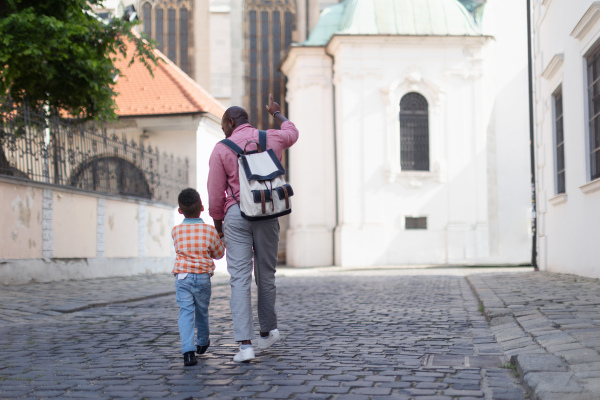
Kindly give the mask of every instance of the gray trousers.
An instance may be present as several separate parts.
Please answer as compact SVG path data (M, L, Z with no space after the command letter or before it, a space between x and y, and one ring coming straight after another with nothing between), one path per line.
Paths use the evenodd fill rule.
M254 336L254 330L251 299L251 283L253 264L258 293L258 301L257 305L259 325L262 332L268 332L277 328L277 317L275 309L276 295L275 277L280 227L277 218L260 221L248 221L241 216L239 206L236 204L228 209L223 225L223 229L226 248L227 268L230 275L231 295L230 305L232 314L234 341L252 340Z

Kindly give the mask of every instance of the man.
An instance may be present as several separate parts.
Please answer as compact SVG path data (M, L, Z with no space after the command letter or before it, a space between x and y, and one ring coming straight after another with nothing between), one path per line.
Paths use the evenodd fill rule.
M276 294L275 277L280 226L277 218L257 221L248 221L242 217L238 203L240 187L237 154L222 143L218 143L213 150L209 162L208 190L209 196L209 214L213 219L217 232L225 238L227 266L230 275L231 295L230 304L233 322L234 340L241 343L239 352L232 359L237 362L246 362L256 357L251 342L254 337L254 331L251 300L251 279L253 264L258 293L258 316L260 328L258 347L265 350L279 340L275 307ZM233 141L240 147L249 151L256 150L256 143L246 144L250 141L258 142L258 130L250 125L247 112L243 108L234 106L226 110L221 123L225 137ZM299 134L294 124L283 116L277 103L273 101L273 97L269 94L269 104L264 107L273 116L280 126L280 130L271 129L267 131L267 149L273 149L281 162L283 150L290 147L297 141Z

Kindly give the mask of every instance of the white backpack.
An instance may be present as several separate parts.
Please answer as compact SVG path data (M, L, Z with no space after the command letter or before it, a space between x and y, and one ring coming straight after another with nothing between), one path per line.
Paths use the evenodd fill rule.
M225 145L238 155L238 161L240 188L240 200L236 198L231 187L232 194L239 206L243 217L250 221L254 221L275 218L291 213L291 197L294 193L291 187L284 179L285 171L274 151L267 148L267 131L259 131L259 141L257 145L257 151L246 152L245 147L243 151L236 143L229 139L225 139L220 142ZM257 143L254 141L247 141L246 147L250 143Z

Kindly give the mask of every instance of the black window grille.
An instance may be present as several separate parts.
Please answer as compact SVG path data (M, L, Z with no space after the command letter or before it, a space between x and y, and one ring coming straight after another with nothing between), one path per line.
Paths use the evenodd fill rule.
M405 217L405 229L408 230L426 230L427 228L427 217Z
M188 43L188 31L189 27L188 16L189 16L188 9L183 6L180 10L180 61L179 65L183 71L187 74L189 74L189 66Z
M143 6L143 14L144 34L149 38L153 37L152 36L152 7L150 3L146 2Z
M155 10L155 39L157 43L157 49L162 52L164 51L164 10L158 6Z
M274 120L269 116L264 107L268 102L268 95L273 94L274 98L282 107L282 112L286 114L287 106L285 102L285 87L286 77L278 71L279 64L283 56L291 44L295 9L293 2L265 2L261 0L247 0L246 7L248 14L246 33L248 56L247 92L248 96L246 106L249 112L250 123L257 127L266 128L274 127Z
M176 62L176 58L177 50L176 45L177 41L176 32L176 9L169 9L167 15L168 19L167 24L167 28L168 32L167 37L168 44L167 51L167 56L171 61Z
M565 167L564 144L563 117L563 111L562 92L558 91L553 96L554 100L555 120L555 140L556 146L555 150L556 166L556 186L557 194L565 193Z
M401 170L412 171L429 171L429 136L428 113L428 103L424 96L418 93L412 92L402 97L400 104L400 141L401 163Z
M600 90L600 48L587 58L588 80L589 123L590 166L590 175L592 180L600 178Z

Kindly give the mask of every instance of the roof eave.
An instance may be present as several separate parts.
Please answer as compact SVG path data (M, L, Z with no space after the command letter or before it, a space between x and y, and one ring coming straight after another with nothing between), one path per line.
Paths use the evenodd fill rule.
M478 41L484 41L493 40L495 37L488 35L415 35L393 34L357 34L335 33L324 46L316 46L319 47L324 47L328 53L331 53L331 49L341 38L362 38L385 37L402 37L411 39L416 38L425 39L432 38L445 40L446 39L464 39Z

